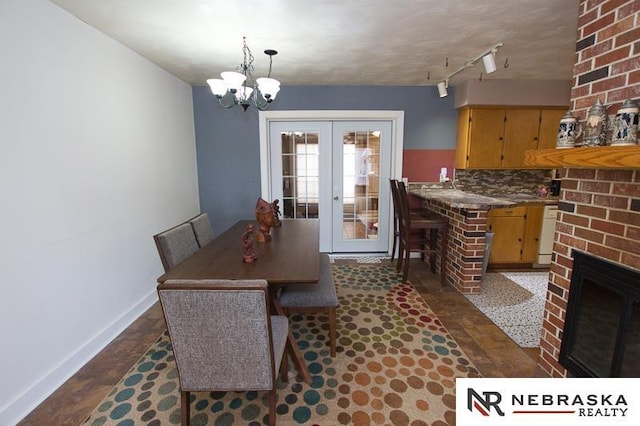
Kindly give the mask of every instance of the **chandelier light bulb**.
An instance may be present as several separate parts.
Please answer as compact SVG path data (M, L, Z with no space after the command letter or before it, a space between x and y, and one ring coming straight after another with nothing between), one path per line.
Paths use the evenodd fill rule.
M224 80L220 79L208 79L207 82L210 87L211 90L214 95L219 98L225 95L228 89L226 84Z

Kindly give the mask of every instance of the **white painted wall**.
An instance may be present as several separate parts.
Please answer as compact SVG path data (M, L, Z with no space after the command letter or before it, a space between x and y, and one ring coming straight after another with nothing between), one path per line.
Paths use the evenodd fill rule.
M2 343L0 354L0 425L14 424L45 398L156 300L155 286L162 269L151 235L195 215L199 209L191 87L46 0L1 0L0 5L0 231L0 323Z

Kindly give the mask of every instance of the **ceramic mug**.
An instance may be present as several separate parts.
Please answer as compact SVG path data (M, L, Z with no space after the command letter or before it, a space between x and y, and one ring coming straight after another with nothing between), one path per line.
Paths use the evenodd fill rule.
M556 144L556 148L573 148L576 141L582 132L582 127L576 118L572 115L570 111L567 111L560 121Z
M622 106L618 111L614 120L611 145L633 145L637 143L637 138L639 115L639 107L631 100L628 99L623 102Z

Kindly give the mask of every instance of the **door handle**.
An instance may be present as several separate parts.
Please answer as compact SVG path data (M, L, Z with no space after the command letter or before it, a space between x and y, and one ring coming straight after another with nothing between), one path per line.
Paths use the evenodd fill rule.
M334 200L336 201L340 199L339 198L338 196L334 196L333 199Z

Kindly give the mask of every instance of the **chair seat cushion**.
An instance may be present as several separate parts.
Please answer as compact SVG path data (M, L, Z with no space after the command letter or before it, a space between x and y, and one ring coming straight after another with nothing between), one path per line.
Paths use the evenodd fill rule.
M288 284L282 291L280 298L280 304L283 308L304 307L338 307L338 300L335 285L332 277L331 266L329 256L325 254L321 254L320 261L320 275L318 283L312 284Z

